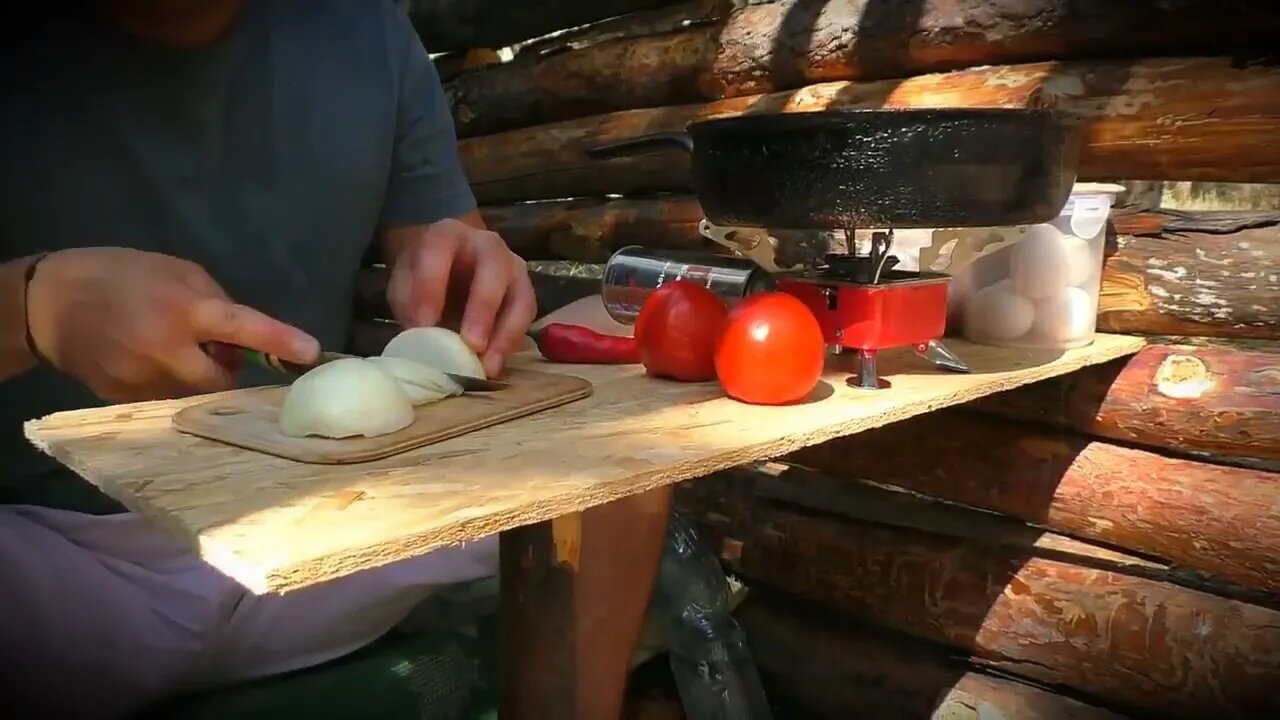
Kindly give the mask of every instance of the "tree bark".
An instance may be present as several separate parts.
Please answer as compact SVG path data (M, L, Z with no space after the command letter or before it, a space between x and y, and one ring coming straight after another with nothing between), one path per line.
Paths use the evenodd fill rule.
M1033 551L998 547L922 532L786 509L758 499L748 499L744 508L731 499L736 492L713 486L706 495L711 508L701 514L711 538L718 540L728 564L749 582L758 581L887 628L969 652L981 665L1045 684L1072 688L1123 712L1172 718L1271 717L1280 709L1280 697L1273 691L1280 679L1280 612L1148 579L1036 557Z
M713 25L700 24L685 30L603 41L541 58L539 62L512 63L458 76L446 86L461 136L474 136L608 112L700 102L792 89L819 82L897 78L966 67L1053 60L1235 54L1270 51L1280 28L1280 19L1253 0L1227 0L1219 5L1190 0L1113 3L1106 0L1038 0L1013 3L996 0L785 0L746 5Z
M1120 236L1106 261L1100 298L1099 330L1156 335L1203 335L1280 340L1280 241L1280 212L1264 213L1219 213L1168 217L1160 232L1150 235Z
M941 720L958 717L979 717L994 720L1122 720L1121 715L1010 679L988 675L972 664L949 656L938 648L910 637L855 623L823 608L784 600L776 593L753 592L735 614L744 628L772 700L795 706L791 713L778 716L838 720L867 716L867 708L874 708L876 720Z
M1188 345L1150 345L1134 356L975 401L966 407L1016 421L1045 423L1094 436L1177 454L1211 456L1216 459L1280 469L1280 344L1255 347L1237 343L1199 347Z
M1071 62L989 67L866 83L828 83L773 95L740 97L706 104L627 111L463 140L458 148L478 199L486 204L543 198L586 197L651 190L690 191L687 157L677 152L595 163L585 153L591 147L649 133L683 129L689 122L712 117L853 107L1023 106L1050 103L1081 120L1085 134L1080 160L1081 180L1140 177L1153 180L1172 178L1251 182L1280 181L1280 144L1265 141L1280 133L1280 66L1237 67L1227 58L1145 60L1133 62Z
M1045 431L960 411L943 411L797 451L788 460L837 476L865 479L1016 517L1071 535L1117 546L1280 597L1280 475L1266 471L1227 467L1158 455L1050 430Z
M672 4L673 0L541 0L537 2L508 2L504 0L404 0L409 17L427 50L431 52L459 51L474 48L501 48L518 41L636 11Z

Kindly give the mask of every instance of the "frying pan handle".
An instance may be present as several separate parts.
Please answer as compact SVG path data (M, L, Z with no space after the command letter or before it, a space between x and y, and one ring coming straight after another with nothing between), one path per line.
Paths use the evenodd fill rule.
M650 150L678 148L692 154L694 150L693 140L686 131L654 133L591 148L586 151L588 156L593 159L600 160L631 156L643 153Z

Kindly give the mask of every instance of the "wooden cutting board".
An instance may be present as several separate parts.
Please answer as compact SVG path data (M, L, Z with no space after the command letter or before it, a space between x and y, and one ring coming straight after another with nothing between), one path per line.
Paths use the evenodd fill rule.
M504 379L511 383L510 387L499 391L466 394L416 408L416 419L412 424L394 433L370 438L331 439L315 437L297 438L284 435L279 430L278 415L288 388L283 386L248 389L225 394L213 400L188 407L172 415L173 426L181 432L305 463L326 464L345 464L365 462L384 458L588 397L593 391L591 382L578 377L513 368Z

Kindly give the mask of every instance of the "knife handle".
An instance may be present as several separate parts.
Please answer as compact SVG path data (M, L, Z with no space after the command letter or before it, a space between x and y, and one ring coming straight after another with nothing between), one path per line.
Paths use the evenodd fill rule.
M285 374L294 375L301 375L311 368L283 360L273 355L248 348L219 342L208 342L201 344L202 350L217 362L233 372L237 372L247 363Z

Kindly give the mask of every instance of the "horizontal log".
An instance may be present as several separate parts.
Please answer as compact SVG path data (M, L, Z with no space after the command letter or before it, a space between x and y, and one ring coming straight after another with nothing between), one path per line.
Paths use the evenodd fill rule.
M992 669L1056 687L1068 687L1126 713L1172 718L1273 717L1280 709L1280 697L1273 691L1280 679L1280 612L1152 580L1037 557L1033 553L789 508L750 497L750 491L716 484L705 489L704 530L720 545L726 562L752 586L762 583L817 602L860 619L970 653L974 661Z
M629 198L608 200L589 198L519 203L481 207L480 212L487 226L500 235L511 249L528 260L565 259L583 262L603 262L616 250L626 245L641 244L650 247L682 249L711 247L698 232L698 225L704 216L696 199L686 195L655 198Z
M1187 213L1155 211L1118 213L1113 220L1117 234L1105 267L1099 322L1107 331L1128 334L1195 334L1280 340L1280 213ZM724 251L698 234L697 225L703 216L696 198L687 194L651 198L583 199L485 207L482 211L487 222L521 255L531 260L556 257L583 263L602 263L620 247L633 244L664 248ZM818 254L815 235L778 233L788 262Z
M756 497L795 505L856 520L939 534L975 543L1030 552L1037 557L1174 584L1227 598L1280 608L1280 594L1256 590L1146 556L1142 556L1045 530L1044 526L892 486L851 477L828 475L785 463L770 462L739 469L750 477Z
M704 216L696 201L640 201L624 199L603 202L587 199L486 207L482 213L489 226L528 259L561 258L584 262L603 262L618 248L633 244L662 248L708 247L708 243L698 234L698 225Z
M1121 236L1106 261L1100 300L1099 328L1107 331L1156 335L1208 335L1245 338L1280 339L1280 241L1280 213L1253 213L1255 224L1226 232L1214 229L1214 217L1204 217L1201 227L1185 219L1172 218L1162 231L1153 236ZM1232 214L1215 223L1219 225L1232 222ZM1237 213L1235 222L1245 224Z
M1280 343L1259 348L1237 343L1203 347L1153 344L1131 357L975 401L968 408L1018 421L1038 422L1170 453L1211 456L1216 460L1280 468Z
M539 62L512 63L458 76L446 85L460 136L473 136L615 111L693 103L792 89L819 82L896 78L973 66L1106 57L1153 57L1173 55L1235 55L1255 50L1268 53L1280 28L1280 20L1253 0L1227 0L1219 5L1192 0L1113 3L1106 0L1029 0L1013 3L990 0L783 0L748 4L714 25L699 24L680 32L664 32L597 42L541 58Z
M387 272L384 267L365 267L357 274L355 288L356 317L349 330L347 347L350 352L366 355L379 354L401 327L387 319L391 316L385 296ZM530 277L533 283L539 318L576 300L599 292L600 282L597 276L571 274L571 267L568 272L531 272Z
M518 41L533 38L556 31L640 10L671 4L674 0L541 0L537 2L510 2L506 0L404 0L403 4L424 45L430 52L463 51L472 48L501 48Z
M909 720L978 717L995 720L1122 720L1118 714L1011 679L993 676L927 643L853 622L823 608L782 598L778 593L754 592L735 614L746 632L772 703L784 702L791 707L780 709L779 717L843 720L866 716L867 708L874 708L876 720Z
M697 25L716 22L722 19L738 4L746 0L686 0L677 3L606 19L583 26L561 31L514 45L513 63L535 64L557 54L578 50L605 42L674 32Z
M840 477L858 478L894 486L1039 523L1056 531L1117 546L1280 597L1280 474L1173 458L960 411L943 411L802 450L789 457L792 462Z
M540 198L560 198L654 190L689 191L688 160L680 153L657 153L648 157L595 162L586 156L588 148L652 132L678 130L698 119L739 115L811 111L825 108L966 106L975 107L1015 107L1051 103L1081 120L1085 135L1080 160L1081 179L1129 178L1280 182L1280 144L1260 141L1280 134L1280 67L1260 65L1241 67L1225 57L1127 62L1069 62L987 67L886 81L827 83L775 94L740 97L705 104L626 111L462 140L458 148L477 196L484 205Z

